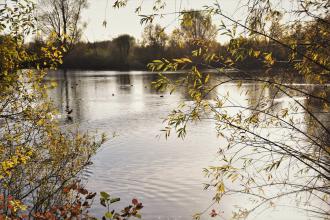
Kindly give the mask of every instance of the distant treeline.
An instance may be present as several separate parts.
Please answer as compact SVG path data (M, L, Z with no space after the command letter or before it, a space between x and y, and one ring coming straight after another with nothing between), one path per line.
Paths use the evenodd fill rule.
M272 58L275 62L273 67L282 68L287 68L292 65L288 64L287 60L295 61L290 59L290 51L286 48L277 43L271 42L263 38L247 38L242 37L236 38L232 36L231 41L225 44L221 44L215 40L219 30L212 23L210 16L197 11L193 16L193 21L187 24L184 18L179 28L175 29L171 34L167 34L161 26L151 24L146 27L142 35L142 40L138 41L129 35L122 35L109 41L95 42L91 43L83 42L77 42L69 46L71 48L65 56L61 68L72 69L116 70L143 70L147 69L147 64L156 59L167 58L165 59L181 58L190 54L200 46L196 46L196 41L207 41L209 46L209 50L213 52L218 56L224 57L230 60L235 59L235 64L237 68L252 70L260 69L263 65L264 59L263 54L271 54ZM290 30L284 30L279 23L273 23L271 29L271 37L287 42L295 38L295 45L299 46L299 39L303 39L304 31L302 26L297 24ZM30 49L35 51L42 45L42 41L36 41L30 44ZM237 51L247 56L238 58L233 55L233 51ZM258 51L262 54L260 57L249 54L249 50L254 52ZM221 67L218 61L215 67ZM294 58L299 60L299 57Z
M183 47L183 48L171 45L163 47L158 47L146 45L133 44L128 48L123 48L123 45L118 45L115 39L111 41L107 41L91 43L81 43L76 44L72 51L71 51L65 56L62 68L73 69L93 69L97 70L101 69L114 70L143 70L147 69L147 64L156 59L166 58L169 59L182 57L187 54L191 54L188 48ZM262 62L255 59L247 59L241 63L241 68L253 69L262 66ZM214 41L214 46L212 49L216 53L226 56L226 45L222 46L218 43ZM273 48L275 57L280 60L282 56L285 56L285 52L278 47L277 48ZM267 45L261 44L257 47L268 47Z
M61 68L70 69L81 69L104 70L147 70L147 64L153 60L162 58L171 59L180 58L192 53L192 47L187 45L182 47L166 42L163 46L155 45L138 44L133 37L126 34L112 40L99 42L90 43L80 42L74 45L73 49L66 54ZM251 48L250 45L256 50L271 52L275 61L276 59L275 67L286 68L289 66L286 62L282 62L282 60L288 60L288 51L283 47L263 41L259 41L244 39L242 39L246 48ZM239 68L252 70L261 68L263 65L263 59L256 59L248 56L237 64ZM217 42L212 42L212 46L211 50L216 54L224 57L232 55L227 52L228 46L227 44L223 45ZM130 41L125 42L122 38L130 39ZM216 67L222 67L218 63Z

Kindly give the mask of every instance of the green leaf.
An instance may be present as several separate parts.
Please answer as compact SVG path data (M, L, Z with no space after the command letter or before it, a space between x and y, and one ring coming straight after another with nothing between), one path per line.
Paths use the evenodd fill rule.
M119 199L121 198L114 198L110 200L110 203L115 203L121 200Z
M109 219L111 219L113 216L114 215L110 212L106 212L104 216Z
M100 192L101 198L106 199L104 200L108 200L110 197L110 195L108 193L104 192Z
M204 82L207 83L209 81L210 75L208 73L207 75Z
M100 200L100 204L105 207L107 207L106 203L104 198L101 198Z

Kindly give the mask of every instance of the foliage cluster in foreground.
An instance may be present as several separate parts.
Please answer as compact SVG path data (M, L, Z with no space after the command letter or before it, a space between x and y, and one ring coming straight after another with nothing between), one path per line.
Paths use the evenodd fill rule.
M56 87L55 83L45 84L44 79L48 70L56 68L61 61L68 45L60 44L57 39L50 38L40 50L38 54L29 52L24 43L25 37L33 33L35 24L34 13L34 4L28 0L16 1L12 0L0 5L0 136L0 219L94 219L88 212L96 193L90 193L79 184L79 175L91 162L91 158L105 140L104 134L99 138L86 133L82 133L77 129L65 130L56 119L58 113L47 95L49 89ZM132 204L119 213L110 210L110 204L118 201L119 199L107 201L111 197L103 192L101 196L101 204L106 204L108 210L105 215L104 219L126 219L132 216L140 217L138 211L142 208L142 204L135 199ZM26 63L36 63L36 69L23 69Z

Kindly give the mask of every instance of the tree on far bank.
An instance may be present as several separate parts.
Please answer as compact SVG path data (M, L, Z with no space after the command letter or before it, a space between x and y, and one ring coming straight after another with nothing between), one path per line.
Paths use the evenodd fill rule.
M183 11L182 14L180 29L182 31L184 38L188 41L201 40L214 41L217 35L217 27L212 23L212 19L211 15L206 13L202 11Z
M121 35L116 38L113 39L112 42L116 46L119 51L120 62L124 65L127 65L128 63L128 59L129 55L135 44L135 38L127 34L124 35Z
M40 30L47 36L55 37L61 44L71 48L75 42L76 43L80 40L82 32L81 26L80 22L83 9L87 8L87 0L42 0L38 2L38 14Z
M145 27L142 37L142 45L161 49L161 48L165 48L168 38L168 37L164 30L159 24L153 25L154 24L150 24Z

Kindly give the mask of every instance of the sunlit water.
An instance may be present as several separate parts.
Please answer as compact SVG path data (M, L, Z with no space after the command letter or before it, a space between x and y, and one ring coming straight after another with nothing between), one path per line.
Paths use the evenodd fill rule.
M69 71L65 74L61 71L50 73L49 78L58 82L58 87L50 92L51 97L58 107L61 115L60 120L64 121L67 126L77 125L84 130L100 133L104 132L110 137L115 133L116 137L105 143L93 159L93 165L85 172L84 176L89 190L95 192L105 191L114 196L120 197L121 201L117 206L122 207L130 203L132 198L138 198L144 205L142 212L143 219L191 219L193 215L206 209L212 202L213 191L203 191L203 183L209 182L202 173L203 168L217 163L217 152L219 147L227 144L223 139L217 138L213 123L209 121L203 121L189 128L187 137L183 140L172 135L166 141L161 131L164 127L163 121L167 114L181 102L189 102L188 98L182 93L178 92L171 95L167 93L159 93L151 89L151 82L158 78L155 74L144 72L79 71ZM262 213L253 219L297 219L301 220L309 218L305 212L284 208L278 208L268 212ZM232 209L235 205L245 203L241 199L237 198L228 198L220 205L225 219L231 214ZM235 84L226 86L224 90L234 93L237 102L248 102L247 96L237 91ZM100 216L105 210L96 203L92 211L95 215ZM250 84L243 84L243 86L253 90L256 85ZM68 121L66 113L67 108L73 110ZM201 219L209 219L207 212ZM284 103L286 100L277 100Z

